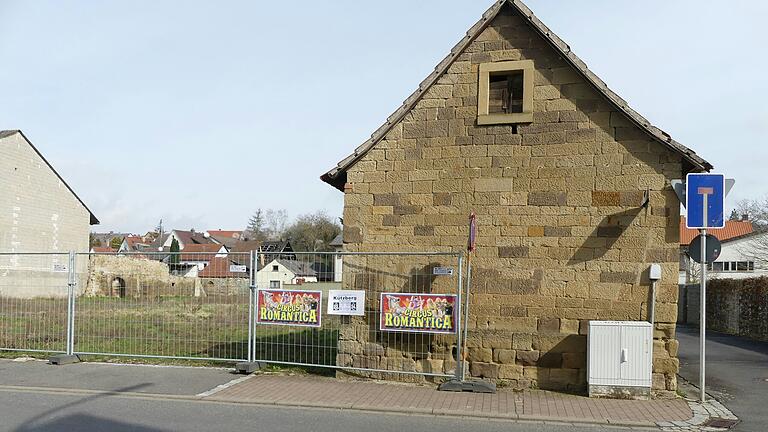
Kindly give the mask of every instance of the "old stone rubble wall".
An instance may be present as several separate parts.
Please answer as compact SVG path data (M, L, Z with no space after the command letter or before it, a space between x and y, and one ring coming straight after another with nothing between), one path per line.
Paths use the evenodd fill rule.
M595 90L511 9L507 7L452 64L403 120L396 124L381 142L348 170L345 188L344 231L345 248L351 251L458 250L466 244L467 216L472 210L478 214L479 238L474 264L468 346L471 375L520 385L579 390L586 388L586 330L588 320L645 320L648 313L649 285L647 269L651 262L662 263L663 278L658 288L654 351L654 389L674 395L678 365L675 332L679 238L679 203L667 180L682 177L682 159L639 129ZM532 59L535 67L533 124L476 126L478 66L481 62ZM436 343L420 355L404 359L402 350L389 352L391 336L375 333L373 316L344 328L339 348L339 364L405 362L414 367L451 371L450 347ZM356 281L345 274L344 285L354 289ZM649 206L639 209L645 191L649 193ZM391 340L394 345L415 342L406 338Z

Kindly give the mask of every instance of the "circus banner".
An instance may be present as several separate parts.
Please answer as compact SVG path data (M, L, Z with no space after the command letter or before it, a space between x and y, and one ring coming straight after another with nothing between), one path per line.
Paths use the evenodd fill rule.
M257 304L257 322L262 324L321 327L321 313L322 291L285 290L275 289L259 289Z
M456 295L407 293L381 293L380 304L380 331L451 334L456 332L454 312L456 304Z

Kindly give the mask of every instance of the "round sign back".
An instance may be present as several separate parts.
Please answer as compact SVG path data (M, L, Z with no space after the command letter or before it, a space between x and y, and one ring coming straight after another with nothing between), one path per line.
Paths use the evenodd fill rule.
M710 263L714 261L719 257L721 250L721 242L713 235L707 233L706 240L705 263ZM701 248L702 236L698 234L691 242L689 246L688 253L692 260L698 263L702 263Z

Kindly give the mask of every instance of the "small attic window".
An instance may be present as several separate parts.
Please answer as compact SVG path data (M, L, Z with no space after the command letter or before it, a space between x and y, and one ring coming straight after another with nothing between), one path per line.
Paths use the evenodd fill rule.
M533 62L529 60L480 64L479 68L478 99L478 117L477 121L479 125L528 123L532 121L533 97Z

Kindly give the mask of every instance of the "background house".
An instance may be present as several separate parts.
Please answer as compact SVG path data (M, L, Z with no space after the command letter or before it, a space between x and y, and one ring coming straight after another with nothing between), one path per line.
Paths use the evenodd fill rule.
M242 231L212 230L205 231L213 241L224 245L228 247L228 248L232 248L236 243L241 241L243 237L242 235Z
M334 275L333 282L341 282L343 273L343 257L339 255L334 255ZM344 235L340 234L332 240L328 245L333 248L334 252L343 252L343 236Z
M172 273L186 277L198 277L198 273L204 269L215 258L225 258L228 254L228 249L223 245L213 243L208 244L187 244L181 253L166 256L165 261L169 266Z
M278 289L285 285L289 284L293 285L318 281L316 272L311 267L310 263L293 260L276 259L267 263L264 267L257 271L256 278L258 288L273 288Z
M754 232L735 237L722 241L722 247L720 255L715 262L708 265L708 277L723 279L741 279L768 275L768 232Z
M714 267L718 273L723 272L732 273L744 265L737 262L746 262L747 260L736 252L735 244L729 244L731 240L738 239L749 235L753 233L753 224L746 216L738 220L726 220L724 229L708 229L708 234L713 235L721 241L723 247L720 256L717 261L722 263L729 262L729 264L716 264ZM689 245L694 238L699 235L699 230L686 228L686 219L683 215L680 219L680 262L678 280L678 284L690 284L698 281L699 265L690 259L688 253ZM731 270L730 261L736 262L734 270ZM749 240L745 243L740 242L737 244L749 245Z

